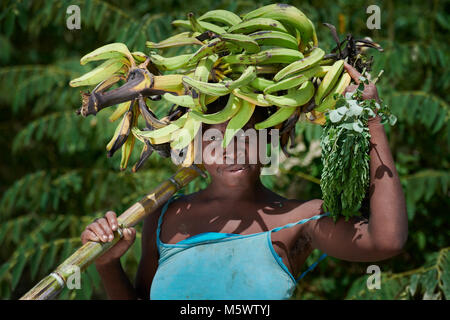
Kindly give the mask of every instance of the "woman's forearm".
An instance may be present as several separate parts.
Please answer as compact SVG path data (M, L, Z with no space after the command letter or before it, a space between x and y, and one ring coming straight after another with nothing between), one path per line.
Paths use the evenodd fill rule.
M96 263L96 268L101 278L104 287L109 298L115 300L134 300L138 298L135 289L129 280L123 269L119 260L116 261L108 264L102 265L97 265Z
M370 201L370 216L368 228L370 234L376 244L381 248L391 250L401 250L407 238L408 232L408 221L404 194L401 185L400 181L389 146L384 127L381 123L381 119L378 115L370 119L368 125L371 136L370 143L370 187L369 191Z

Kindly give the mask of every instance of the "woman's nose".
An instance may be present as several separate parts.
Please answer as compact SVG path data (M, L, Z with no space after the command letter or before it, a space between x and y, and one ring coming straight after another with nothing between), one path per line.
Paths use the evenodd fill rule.
M246 159L246 149L247 151L246 141L244 144L244 141L240 141L236 142L236 140L232 142L231 142L225 150L224 155L226 163L234 163L232 164L241 163L245 163Z

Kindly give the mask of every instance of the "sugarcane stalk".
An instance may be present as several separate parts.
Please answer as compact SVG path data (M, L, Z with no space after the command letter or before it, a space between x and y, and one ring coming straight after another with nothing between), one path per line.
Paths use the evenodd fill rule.
M200 175L206 177L202 169L194 163L190 166L181 168L173 175L168 179L162 183L150 193L134 204L124 212L117 218L119 226L118 230L114 232L114 239L110 242L105 243L99 242L88 241L62 263L50 274L44 278L36 285L19 299L22 300L46 300L56 298L63 289L66 284L68 279L74 272L74 266L78 267L81 272L85 270L96 258L105 252L121 239L123 229L135 226L137 224L167 201L172 195L185 186Z

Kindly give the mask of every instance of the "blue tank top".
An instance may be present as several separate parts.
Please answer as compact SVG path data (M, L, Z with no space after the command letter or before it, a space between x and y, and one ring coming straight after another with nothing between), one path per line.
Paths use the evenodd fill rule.
M153 279L150 291L150 299L159 300L186 300L190 299L203 300L278 300L291 298L298 282L323 259L328 255L324 254L296 279L295 279L274 249L271 240L271 233L329 215L329 213L318 215L266 231L247 235L229 233L207 232L192 236L175 244L167 244L160 241L160 232L163 216L170 202L177 198L181 194L176 194L167 201L162 209L157 228L157 245L160 256L157 270Z

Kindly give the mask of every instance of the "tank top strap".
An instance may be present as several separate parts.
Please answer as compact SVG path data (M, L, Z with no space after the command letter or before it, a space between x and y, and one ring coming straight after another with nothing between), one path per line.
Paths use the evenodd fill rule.
M323 260L323 259L327 257L327 255L328 254L324 253L318 258L319 259L315 262L305 271L296 279L296 283L297 282L303 278L307 273L315 268L319 262Z
M160 216L158 220L157 233L157 247L159 251L160 245L160 236L161 226L163 219L164 214L167 210L169 204L173 201L183 195L179 193L175 193L169 198L163 206L161 212Z
M316 220L326 216L329 216L330 214L331 213L327 212L326 213L313 216L309 218L306 218L296 222L289 223L283 226L277 227L269 231L272 232L276 232L286 228L294 227L294 226L305 223L312 220Z
M316 220L326 216L329 216L330 214L331 213L327 212L326 213L313 216L312 217L303 219L299 221L287 224L286 225L275 228L269 231L269 233L279 231L283 229L292 227L301 224L305 223L312 220ZM297 282L303 278L307 273L315 268L320 261L324 259L327 255L328 254L324 253L318 258L319 259L315 262L305 271L296 279L296 283Z

